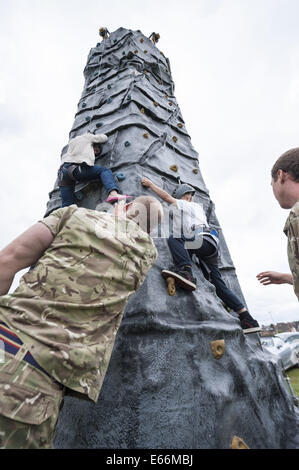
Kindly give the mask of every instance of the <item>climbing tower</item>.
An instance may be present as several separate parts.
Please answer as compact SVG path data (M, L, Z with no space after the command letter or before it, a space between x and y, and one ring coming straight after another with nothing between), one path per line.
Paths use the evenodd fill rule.
M200 269L194 264L198 287L192 294L178 290L174 296L169 295L160 270L173 263L161 225L158 232L153 234L159 257L140 290L129 299L115 343L110 363L97 405L74 397L66 397L59 421L55 442L56 448L228 448L232 447L269 448L282 448L295 447L298 442L298 413L280 368L262 348L258 335L244 335L236 314L226 310L216 295L214 286L205 279ZM196 191L194 200L203 205L211 226L219 232L221 255L221 272L228 285L245 302L238 282L233 264L199 167L199 157L193 146L175 96L169 61L157 47L159 35L154 32L148 39L141 32L120 28L111 34L103 27L100 31L102 40L90 52L84 72L85 85L69 137L72 138L86 132L105 133L109 138L95 164L111 168L123 193L135 196L153 193L141 185L141 177L147 177L171 194L180 182L191 184ZM103 210L107 210L105 189L96 182L77 184L75 194L77 205L93 209L101 203ZM46 215L61 206L57 182L48 201ZM169 208L164 204L166 220Z

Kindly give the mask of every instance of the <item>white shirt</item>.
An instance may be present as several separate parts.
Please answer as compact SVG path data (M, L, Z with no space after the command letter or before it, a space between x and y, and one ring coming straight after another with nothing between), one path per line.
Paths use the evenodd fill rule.
M201 204L180 199L176 199L176 205L179 210L174 215L174 230L181 231L181 227L183 227L183 233L186 238L194 236L195 232L191 229L193 225L199 226L208 225L205 213L203 209L203 205Z
M107 141L108 137L104 134L99 134L95 135L90 133L85 133L70 140L68 146L68 150L61 158L61 163L81 163L85 162L88 166L93 166L95 162L95 156L93 147L92 143L103 143Z

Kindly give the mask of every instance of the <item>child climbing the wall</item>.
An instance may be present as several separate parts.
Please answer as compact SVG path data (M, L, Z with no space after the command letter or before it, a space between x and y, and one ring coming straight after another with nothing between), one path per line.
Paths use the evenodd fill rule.
M88 182L92 180L100 179L106 190L108 196L105 202L112 203L132 198L132 196L124 195L120 195L118 186L110 169L95 164L95 158L101 154L101 144L107 142L108 138L105 134L97 134L85 133L70 140L67 151L61 158L62 163L58 171L58 181L62 202L62 207L68 206L74 204L74 192L76 182Z
M176 283L186 290L191 291L196 290L196 280L193 274L191 256L195 254L205 277L215 286L218 297L223 301L225 305L233 310L238 314L242 329L246 332L252 332L260 329L257 321L251 316L246 308L240 300L227 286L222 278L218 265L219 243L218 235L217 231L209 227L202 205L191 201L195 192L194 188L187 184L182 184L177 187L174 193L174 197L169 194L146 178L142 178L142 183L145 187L149 187L155 193L166 202L174 206L174 215L172 231L168 239L168 244L174 261L175 267L171 270L162 270L162 275L164 278L173 277Z

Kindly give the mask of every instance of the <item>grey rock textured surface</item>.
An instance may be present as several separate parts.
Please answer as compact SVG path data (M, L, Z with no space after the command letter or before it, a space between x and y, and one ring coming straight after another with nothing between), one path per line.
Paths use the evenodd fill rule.
M257 335L244 335L236 315L225 310L212 285L203 276L199 268L194 264L194 272L198 281L198 289L191 294L178 290L174 297L169 296L160 271L172 264L166 238L154 238L160 256L140 290L130 298L117 336L110 363L97 405L67 396L59 420L55 442L55 448L209 448L216 449L229 448L234 435L241 437L250 448L294 448L299 446L298 412L288 391L281 369L262 348ZM70 138L88 131L107 134L109 139L96 163L111 168L116 177L120 172L126 177L119 184L122 192L136 196L152 193L141 185L141 177L146 176L169 192L173 191L179 182L191 184L196 190L195 201L202 203L207 212L211 208L210 225L220 232L221 268L224 279L233 291L244 301L232 261L200 170L198 155L193 147L175 97L169 62L152 41L140 32L120 28L90 51L85 71L85 85L71 132ZM107 197L99 181L76 186L77 205L92 208ZM61 205L57 182L47 205L47 214ZM214 359L210 341L225 340L224 355L219 359Z

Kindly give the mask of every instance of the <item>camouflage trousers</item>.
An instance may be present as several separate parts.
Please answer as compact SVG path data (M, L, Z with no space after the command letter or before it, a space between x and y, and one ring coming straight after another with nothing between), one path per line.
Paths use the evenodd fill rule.
M4 358L0 363L0 449L49 449L53 448L53 441L57 422L64 395L64 387L39 370L23 360L28 350L24 345L16 356L5 351Z

